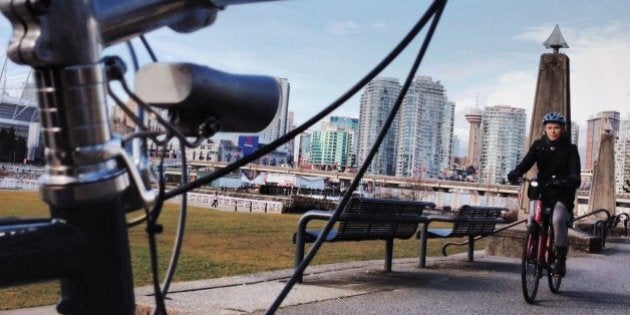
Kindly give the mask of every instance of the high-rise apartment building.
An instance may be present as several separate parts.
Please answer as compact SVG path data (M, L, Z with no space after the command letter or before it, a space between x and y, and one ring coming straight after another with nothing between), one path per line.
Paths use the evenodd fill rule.
M571 123L571 143L577 146L578 145L579 137L579 126L577 122L573 121Z
M359 165L363 163L382 128L386 121L388 116L400 93L401 86L396 78L381 78L375 79L367 84L361 96L360 107L359 127L357 147L357 164ZM398 119L396 118L386 136L368 169L369 173L383 175L394 175L395 171L396 145L396 133L398 126Z
M312 131L311 150L310 162L312 165L322 169L338 169L343 166L347 165L348 150L348 146L350 135L347 131L328 129L330 130Z
M322 122L322 130L333 131L343 131L348 133L348 140L347 145L348 147L346 151L347 156L345 166L355 167L357 160L357 144L358 136L359 120L358 118L335 116L331 116L328 121Z
M297 152L298 166L306 166L307 163L310 163L311 151L311 140L312 136L310 132L305 132L300 134Z
M613 130L615 135L618 135L620 118L620 113L616 111L603 111L589 117L587 121L586 149L586 153L584 165L584 170L589 171L593 170L594 163L598 158L601 135L609 123Z
M616 192L620 194L628 192L623 191L623 186L626 180L630 180L630 117L627 119L620 122L618 137L615 142L615 184Z
M453 135L454 111L455 103L447 101L444 88L439 82L434 82L429 76L417 76L414 80L404 99L399 115L399 124L397 136L396 159L396 170L395 175L400 177L431 178L438 177L444 169L448 169L453 153Z
M441 116L441 132L442 140L440 145L441 147L441 155L439 161L439 171L443 173L448 171L448 170L453 163L453 161L455 154L455 142L453 138L454 125L455 107L455 103L450 101L445 103L444 109Z
M290 127L288 124L288 108L290 92L290 84L286 78L277 78L280 86L280 101L278 110L276 115L273 119L271 123L265 129L259 133L261 143L269 143L274 140L281 136L285 135Z
M482 118L481 135L480 178L480 182L487 183L505 183L508 172L515 168L524 155L524 146L526 122L526 113L524 109L501 105L485 108Z
M280 151L284 151L288 154L291 163L296 163L297 161L295 147L295 138L293 138L285 144L283 149ZM287 115L286 132L287 133L291 132L292 130L296 128L295 122L294 113L293 111L288 111Z

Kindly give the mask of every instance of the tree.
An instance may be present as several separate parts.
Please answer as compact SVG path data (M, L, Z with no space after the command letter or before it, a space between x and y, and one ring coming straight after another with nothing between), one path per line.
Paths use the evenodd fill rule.
M16 132L14 128L8 130L4 128L0 130L0 161L5 162L17 163L21 163L27 155L27 146L26 139L21 136L16 136Z
M8 131L4 128L0 130L0 161L6 161L8 160L9 150L9 138Z
M21 136L18 136L17 138L14 155L14 159L13 163L21 163L26 159L27 155L27 142L25 138Z

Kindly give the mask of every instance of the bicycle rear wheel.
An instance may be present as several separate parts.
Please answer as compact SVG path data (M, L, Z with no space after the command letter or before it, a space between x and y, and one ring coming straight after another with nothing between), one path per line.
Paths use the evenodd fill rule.
M535 297L536 297L540 279L540 275L542 270L541 266L537 261L538 234L535 228L531 226L528 230L522 257L522 270L521 275L522 285L522 289L525 301L530 304L534 302Z

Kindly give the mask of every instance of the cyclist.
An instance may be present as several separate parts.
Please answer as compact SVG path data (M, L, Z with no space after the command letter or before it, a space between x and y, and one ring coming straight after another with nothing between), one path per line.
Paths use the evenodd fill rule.
M562 277L566 275L566 260L568 249L568 229L567 222L572 216L576 191L581 183L580 173L581 169L580 159L576 145L571 144L570 137L566 131L566 120L562 114L555 112L550 112L543 116L544 133L542 137L534 142L523 160L508 175L508 180L512 183L518 182L523 174L525 173L536 163L538 170L537 178L542 188L542 200L544 205L553 207L552 223L554 228L555 247L558 258L558 262L555 272ZM535 211L530 207L528 222L528 226L532 224Z

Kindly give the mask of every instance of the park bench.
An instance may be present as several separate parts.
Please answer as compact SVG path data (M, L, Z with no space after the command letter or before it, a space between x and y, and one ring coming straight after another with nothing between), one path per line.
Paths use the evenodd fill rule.
M330 242L376 240L385 240L385 271L391 271L393 244L393 239L408 239L415 235L419 222L424 221L423 210L427 208L434 208L435 204L429 202L376 199L356 197L350 200L338 219L337 228L331 230L325 241ZM314 242L322 234L323 230L306 230L308 223L313 220L323 220L328 221L333 215L333 211L311 210L302 215L298 223L297 231L293 237L293 242L296 246L295 259L295 267L297 268L304 258L305 244ZM298 276L298 281L302 282L302 275Z
M472 206L464 205L452 215L432 215L428 216L417 236L420 240L419 249L419 266L424 269L426 262L426 256L427 240L433 238L443 238L468 237L468 260L473 262L475 237L481 237L490 235L494 233L496 224L504 222L501 217L502 211L508 211L504 208L492 207ZM452 227L448 228L430 228L431 222L445 222L452 223Z

